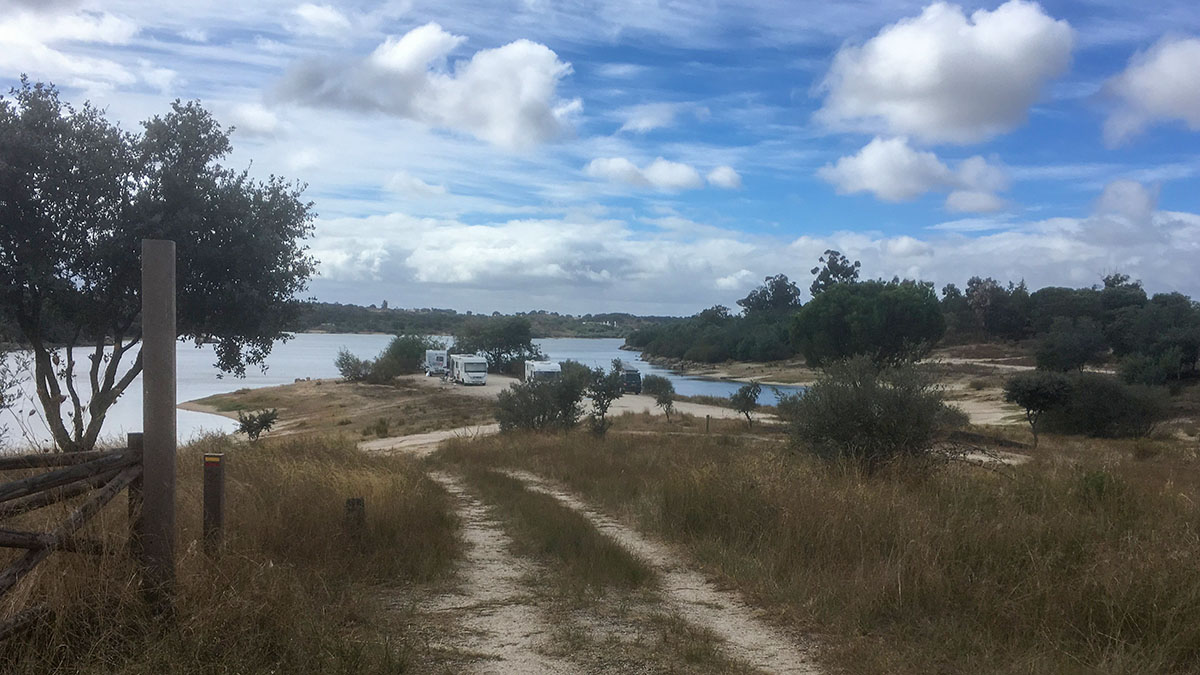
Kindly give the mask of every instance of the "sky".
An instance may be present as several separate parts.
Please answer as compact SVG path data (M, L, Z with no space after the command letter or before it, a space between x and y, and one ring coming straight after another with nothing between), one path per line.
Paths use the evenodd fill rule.
M1149 292L1178 290L1200 298L1200 6L1190 0L967 3L865 2L446 0L389 2L0 0L0 89L15 86L21 76L56 84L69 102L91 101L127 129L168 110L172 99L199 100L232 132L234 151L225 164L302 182L318 216L308 245L320 266L307 294L321 301L503 312L534 310L689 315L716 304L731 306L770 275L785 273L806 290L821 252L833 248L861 262L864 277L905 277L961 286L973 275L1045 285L1087 286L1118 270L1143 281Z

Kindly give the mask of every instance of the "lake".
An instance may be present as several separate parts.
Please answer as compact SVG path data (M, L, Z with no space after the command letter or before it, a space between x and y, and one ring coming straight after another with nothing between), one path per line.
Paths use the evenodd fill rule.
M244 378L224 376L212 365L216 360L212 345L195 346L181 341L177 348L177 401L182 402L243 388L265 387L291 383L297 379L337 378L339 374L333 364L337 352L344 347L360 358L374 358L390 341L391 335L329 334L298 334L289 341L276 344L267 362L266 372L252 367ZM704 395L724 397L733 393L742 384L681 375L643 361L638 353L620 350L623 339L547 338L534 341L550 359L557 361L573 359L591 367L608 367L613 359L619 358L639 369L642 374L658 374L670 379L680 395ZM25 383L17 410L0 413L0 425L9 427L8 444L26 445L30 440L44 444L51 435L38 414L27 416L35 408L35 394L31 383ZM139 377L108 412L103 438L119 442L128 432L141 430L141 381ZM205 432L232 432L237 422L218 416L180 410L176 419L180 441L187 441ZM766 387L762 399L764 403L775 402L771 387ZM85 374L77 378L81 393L87 389ZM778 387L788 393L797 391L797 387Z

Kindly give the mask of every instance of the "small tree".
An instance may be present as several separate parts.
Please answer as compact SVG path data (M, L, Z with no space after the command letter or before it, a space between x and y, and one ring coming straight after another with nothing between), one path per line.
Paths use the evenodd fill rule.
M861 265L859 261L852 262L837 250L826 250L818 262L823 264L813 268L809 273L817 275L810 287L811 294L815 297L835 284L857 282Z
M270 409L247 414L240 411L237 414L239 425L238 431L246 434L251 441L257 440L261 434L268 431L272 428L278 417L278 413L276 409Z
M665 377L657 375L646 375L642 381L643 391L654 398L657 406L662 409L670 423L670 416L674 409L674 398L676 393L673 384Z
M571 429L578 423L583 390L574 379L560 378L551 380L534 380L513 385L498 394L496 417L502 431L523 430Z
M761 385L756 382L745 384L730 396L731 403L734 409L745 416L748 422L748 428L752 428L752 422L751 413L759 407L758 399L761 393Z
M766 277L763 284L749 293L745 298L737 301L738 305L744 308L745 313L792 310L801 306L800 291L797 285L789 280L787 276L782 273L772 277Z
M585 394L591 400L592 408L589 421L591 430L597 435L603 436L611 423L605 418L612 403L623 395L624 386L622 373L623 365L619 359L614 359L608 373L598 367L592 371L591 378Z
M1047 411L1065 404L1070 395L1071 389L1070 384L1066 377L1058 373L1037 371L1017 374L1007 380L1004 387L1004 400L1020 406L1025 409L1026 418L1031 427L1035 449L1038 445L1039 435L1038 423L1041 417Z
M854 461L870 474L890 462L904 458L924 457L930 453L936 434L946 421L952 421L958 416L947 413L941 390L930 373L911 364L882 368L863 355L848 360L829 364L805 392L781 398L779 406L782 416L791 422L794 438L821 458Z
M464 323L458 331L453 349L455 353L479 353L488 360L489 371L500 373L510 372L515 365L527 360L539 360L542 356L541 351L532 343L532 324L526 317L506 317L480 318Z
M359 358L352 353L347 349L343 347L339 351L334 363L340 374L345 381L352 382L360 382L366 380L370 374L373 362L369 360Z

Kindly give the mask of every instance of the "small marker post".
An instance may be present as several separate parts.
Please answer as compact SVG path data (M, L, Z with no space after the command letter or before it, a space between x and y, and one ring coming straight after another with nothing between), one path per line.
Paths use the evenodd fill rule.
M212 556L219 551L223 540L225 501L225 453L205 453L204 458L203 483L203 546L206 554Z

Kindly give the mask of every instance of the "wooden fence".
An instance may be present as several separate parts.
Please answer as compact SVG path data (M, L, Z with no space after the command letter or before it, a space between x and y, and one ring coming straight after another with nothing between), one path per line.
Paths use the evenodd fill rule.
M76 507L48 533L0 528L0 547L22 549L27 551L0 573L0 600L41 562L55 551L86 554L123 550L112 542L77 536L76 532L120 492L128 488L130 525L128 548L141 565L145 587L152 601L170 600L174 583L176 436L175 402L176 278L174 241L142 240L142 292L143 434L129 434L127 448L106 451L0 456L0 471L51 469L0 484L0 526L15 517L45 507L83 497ZM31 624L46 611L36 605L0 622L0 640Z

